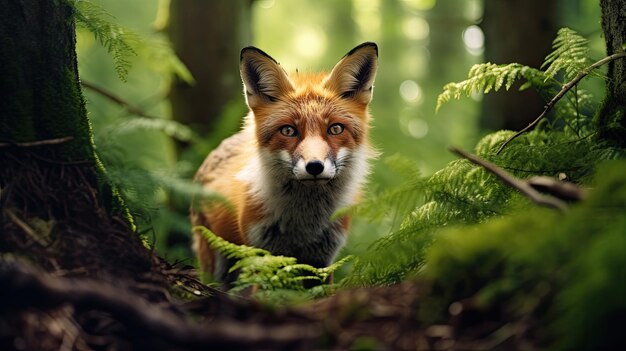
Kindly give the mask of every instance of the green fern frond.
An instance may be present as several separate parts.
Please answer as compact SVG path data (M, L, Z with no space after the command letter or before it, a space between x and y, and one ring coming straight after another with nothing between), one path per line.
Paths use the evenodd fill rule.
M196 226L191 229L195 232L200 234L211 246L214 250L218 251L226 257L229 258L235 258L240 259L258 256L266 256L271 254L268 251L244 245L237 245L225 240L211 232L210 230L202 226Z
M424 203L416 203L413 211L405 217L399 230L374 242L354 263L351 271L342 283L347 286L386 285L398 283L419 272L424 265L429 247L443 228L486 222L494 218L525 210L533 206L528 200L483 169L464 160L455 160L425 180L423 188ZM568 180L577 183L586 183L599 162L626 156L624 150L600 143L592 138L580 138L572 140L572 133L565 131L555 131L535 130L520 137L499 155L494 152L514 132L502 131L491 134L483 138L476 147L477 154L522 179L537 175L545 175L556 177L561 173L567 174Z
M535 85L545 85L541 83L546 80L544 73L536 69L516 63L500 65L491 63L485 63L472 66L468 75L468 79L457 83L452 82L447 84L443 87L443 92L437 97L436 111L440 110L441 106L452 99L459 99L463 95L469 97L473 92L488 93L491 91L497 91L504 87L508 91L517 80L524 79L528 83Z
M231 272L238 271L239 275L232 292L238 292L254 285L262 290L270 291L279 290L305 291L302 281L311 281L324 282L332 273L352 259L350 255L327 267L317 268L307 264L298 263L294 257L272 255L268 251L244 245L237 245L229 242L216 235L203 226L195 226L193 231L201 234L205 238L212 248L228 258L237 260L230 269ZM320 294L319 288L311 293Z
M588 45L588 40L569 28L561 28L558 32L556 37L553 42L553 51L547 55L541 69L548 67L545 71L545 80L555 77L561 70L565 72L564 78L566 81L571 79L575 76L588 65L590 61L588 57L589 50Z
M169 41L160 36L149 36L143 38L139 45L133 46L138 55L144 59L146 64L153 70L163 76L168 77L172 75L176 76L182 81L190 85L196 83L191 73L185 65L175 53Z
M99 43L112 55L116 72L121 81L126 81L131 66L131 56L141 56L149 66L158 73L168 76L172 73L188 84L192 84L194 80L190 72L173 51L170 44L160 36L140 36L127 28L114 23L114 17L101 7L87 0L77 0L69 3L75 8L75 16L77 24L91 32Z
M109 127L104 132L110 132L114 135L119 135L125 133L133 132L139 130L154 130L159 131L168 136L176 140L184 142L191 142L198 138L191 128L179 122L173 120L161 118L148 118L135 116L135 117L124 119Z
M374 190L370 190L369 195L363 200L352 206L338 210L333 216L334 219L347 215L358 216L366 219L375 222L390 218L392 219L392 225L401 220L414 206L423 194L424 180L420 175L419 169L414 161L400 155L394 155L383 160L387 166L403 178L407 180L394 188L380 192Z
M114 66L120 80L126 81L131 64L129 57L138 55L132 46L139 41L136 34L118 25L111 21L113 17L101 7L89 1L81 0L73 3L75 10L76 23L81 26L92 32L96 40L112 55L114 62Z

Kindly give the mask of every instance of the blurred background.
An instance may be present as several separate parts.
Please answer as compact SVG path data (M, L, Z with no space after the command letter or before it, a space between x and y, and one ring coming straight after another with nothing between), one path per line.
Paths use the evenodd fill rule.
M275 58L288 72L328 70L350 49L364 41L375 41L379 46L379 67L371 110L373 117L372 141L383 155L375 161L368 189L372 192L384 191L405 180L406 175L396 173L386 160L390 158L407 160L424 175L432 174L455 157L446 150L450 144L471 150L480 137L495 129L522 129L541 112L546 100L530 91L519 93L514 85L510 92L474 96L447 104L435 114L436 98L447 82L464 80L471 65L481 62L506 63L514 62L539 67L548 53L558 28L568 26L591 40L592 58L604 56L604 46L600 28L600 7L596 0L212 0L92 0L108 13L107 18L126 37L132 50L126 57L129 67L127 76L118 77L119 63L84 27L78 30L79 68L98 150L112 179L122 190L136 219L138 228L167 260L194 263L190 249L190 226L187 216L191 195L196 190L190 180L203 159L221 140L237 131L246 112L238 70L240 48L249 45L257 46ZM344 254L359 253L374 240L388 233L395 224L392 217L375 222L357 217ZM584 88L602 97L602 82L589 80Z

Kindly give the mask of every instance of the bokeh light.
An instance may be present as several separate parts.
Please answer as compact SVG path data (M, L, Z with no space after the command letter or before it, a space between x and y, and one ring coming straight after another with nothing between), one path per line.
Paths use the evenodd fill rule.
M399 90L400 94L404 101L412 105L417 105L422 102L423 98L422 90L418 83L412 80L404 80L400 85Z
M468 52L473 55L481 55L483 51L484 47L484 35L482 29L476 25L472 25L465 29L462 34L463 41Z

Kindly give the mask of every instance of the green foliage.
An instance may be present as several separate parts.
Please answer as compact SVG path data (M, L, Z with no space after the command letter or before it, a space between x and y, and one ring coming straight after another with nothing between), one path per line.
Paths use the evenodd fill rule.
M369 193L365 199L350 207L338 210L332 218L337 218L346 215L363 217L371 221L378 222L385 218L392 218L393 224L399 223L405 215L413 209L414 204L418 202L423 193L424 184L423 179L419 176L420 171L415 162L400 155L395 155L384 159L386 165L407 180L401 184L391 189L378 192L370 188Z
M553 42L553 50L545 59L542 68L547 67L544 73L546 76L546 80L553 78L561 71L565 72L564 80L569 80L573 78L588 65L590 61L588 55L589 51L588 44L588 40L569 28L561 28L558 32L557 36Z
M433 281L433 292L426 303L432 307L424 318L431 321L446 319L448 307L452 302L469 299L484 313L507 316L508 321L526 321L527 327L555 349L574 349L597 350L623 344L619 330L626 310L626 281L623 276L623 268L626 262L623 252L626 242L626 161L615 161L601 164L592 183L594 189L590 198L564 214L537 208L516 212L508 216L473 226L458 226L439 232L426 257L427 265L420 275ZM543 330L534 330L536 324L542 326Z
M186 82L193 83L193 78L188 70L173 52L168 42L158 37L143 37L124 27L114 22L114 17L101 7L88 0L67 0L75 9L75 16L77 25L90 31L98 42L112 55L115 69L120 80L125 82L132 64L131 60L135 55L147 58L146 62L158 72L165 73L173 73Z
M125 81L131 66L130 57L136 55L136 51L132 48L132 43L138 43L138 37L133 33L112 22L113 17L101 7L89 1L79 0L73 3L76 10L75 18L78 25L82 26L92 32L97 41L112 55L116 72L121 80Z
M244 245L237 245L229 242L216 235L206 228L201 226L193 227L194 232L200 233L213 249L219 252L227 258L237 260L235 264L231 267L230 272L239 271L239 276L232 291L236 293L254 286L265 293L258 297L268 302L278 301L288 296L293 300L299 300L327 294L332 286L323 286L305 289L303 285L304 281L325 282L333 272L353 258L348 256L327 267L317 268L310 265L297 263L296 258L284 256L275 256L264 250ZM276 294L267 292L279 292Z
M426 178L419 178L418 172L412 177L413 190L423 193L423 203L417 203L414 209L405 217L399 230L373 243L363 255L357 257L352 270L343 283L348 286L377 285L395 284L419 273L428 261L425 256L442 228L483 223L534 207L529 201L480 167L474 166L464 159L451 162L441 170ZM562 102L551 119L540 124L539 128L518 138L499 154L494 151L514 133L507 131L500 131L486 136L477 144L475 152L479 156L488 160L518 177L525 178L535 175L566 176L569 181L581 184L589 184L599 161L626 157L626 151L596 138L597 131L590 115L581 112L582 107L589 109L594 103L590 95L584 91L574 89L569 100ZM469 95L473 91L487 92L510 87L516 79L523 78L544 94L554 94L554 83L544 83L551 78L544 72L517 64L503 65L484 64L472 67L467 81L447 84L439 98L442 103L462 94ZM565 70L567 75L575 75L574 69L583 65L580 58L587 52L580 47L586 42L570 30L561 30L555 44L555 53L548 56L551 72ZM384 195L393 194L392 190L383 194L380 204L393 203ZM412 190L401 187L403 193ZM377 203L375 197L368 202ZM384 214L390 210L380 209Z
M590 60L588 56L589 50L587 46L588 40L568 28L563 28L558 31L557 36L553 42L553 50L546 58L541 68L547 68L543 71L517 63L505 64L484 63L475 65L471 68L468 74L468 79L457 83L449 83L445 85L437 100L436 110L440 110L441 106L452 99L460 99L461 95L469 96L473 93L487 93L500 90L503 86L508 91L516 81L522 80L526 81L519 87L521 91L531 86L545 93L547 89L555 84L560 87L562 81L555 78L559 72L564 71L563 81L570 80L587 66ZM577 104L579 97L575 97Z
M167 218L169 227L175 228L184 234L190 231L189 218L178 215L162 205L166 194L175 194L187 204L191 203L193 199L210 203L220 203L227 207L232 205L219 194L207 190L199 184L193 182L183 176L186 170L147 169L131 163L126 162L125 153L119 148L115 146L115 139L109 143L99 139L98 145L106 152L98 151L99 155L107 169L105 181L119 191L135 220L139 231L143 232L153 230L154 218L161 216ZM122 133L114 133L108 139L119 137Z
M118 137L124 134L140 130L146 131L153 130L161 132L175 140L183 142L193 142L197 137L191 128L179 122L163 118L152 118L133 116L114 124L113 124L100 133L110 133Z
M441 106L452 99L459 99L462 95L469 96L475 92L487 93L491 91L497 91L504 87L507 91L518 79L525 79L528 84L524 84L520 89L524 89L528 88L530 84L537 86L542 86L545 79L544 73L536 69L516 63L504 64L483 63L472 66L468 74L468 79L464 81L456 83L449 83L444 86L444 91L438 96L436 110L440 110Z

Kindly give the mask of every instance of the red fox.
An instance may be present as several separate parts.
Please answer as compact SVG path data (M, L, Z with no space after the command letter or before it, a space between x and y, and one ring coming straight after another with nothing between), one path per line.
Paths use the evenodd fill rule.
M240 132L223 141L218 148L211 152L199 169L194 179L205 187L224 196L233 207L216 204L201 204L190 211L193 225L204 225L221 237L235 244L245 244L267 250L273 254L296 257L299 262L318 267L329 266L345 242L350 218L330 219L337 209L355 203L369 170L368 160L376 155L368 140L370 116L368 106L371 100L378 61L378 49L376 43L366 42L354 48L341 59L328 74L295 72L289 76L272 57L255 47L242 48L240 59L240 70L246 102L250 110ZM237 277L228 271L233 263L212 250L199 233L194 233L194 246L201 268L227 284Z

